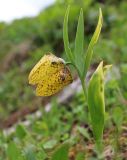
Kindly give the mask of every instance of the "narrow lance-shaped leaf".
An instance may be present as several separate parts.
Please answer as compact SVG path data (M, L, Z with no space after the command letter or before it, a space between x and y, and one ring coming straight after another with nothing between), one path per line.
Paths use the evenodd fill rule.
M91 121L93 132L97 147L99 148L101 146L103 134L104 124L105 113L105 109L104 92L104 73L103 62L101 62L96 70L92 76L89 82L88 91L88 103L89 109L91 120ZM109 68L108 66L107 69ZM105 68L106 70L106 67Z
M75 56L75 62L78 69L82 74L83 72L83 68L82 64L84 63L82 58L83 52L84 37L84 22L83 15L83 11L81 8L80 15L78 21L76 36L75 41L75 48L74 52Z
M102 26L103 17L102 16L102 12L100 8L99 13L99 18L98 23L93 36L88 47L85 57L85 61L84 65L85 63L84 70L84 76L86 76L86 74L90 65L91 60L93 52L93 48L95 44L96 44L100 34Z
M64 45L65 51L69 60L72 62L73 62L74 57L73 56L71 50L69 46L68 30L68 18L69 14L70 6L69 6L66 11L64 19L63 30L63 35Z

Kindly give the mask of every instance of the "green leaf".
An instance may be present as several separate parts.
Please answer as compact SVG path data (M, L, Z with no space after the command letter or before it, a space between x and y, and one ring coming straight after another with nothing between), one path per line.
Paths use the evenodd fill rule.
M84 66L85 64L84 69L84 74L82 75L86 76L86 74L89 68L91 62L93 51L93 49L95 45L96 44L100 34L102 26L103 17L102 16L102 12L100 8L99 13L99 18L98 23L92 38L89 44L85 57L85 61Z
M19 150L14 142L12 142L10 143L9 144L7 149L7 153L9 160L23 160L23 156L21 154L20 150Z
M69 60L72 62L73 62L74 56L71 51L70 47L69 46L68 30L68 18L69 14L70 6L69 6L66 11L64 19L63 30L63 35L64 45L65 51Z
M116 107L113 109L112 116L113 120L116 125L120 131L121 127L123 120L123 114L124 116L123 111L120 107Z
M17 137L20 137L18 138L23 139L26 135L27 133L24 127L20 124L16 127L16 133Z
M83 14L83 10L81 9L79 18L78 22L76 35L75 44L75 50L74 52L75 56L75 60L76 66L82 74L83 71L83 67L82 64L84 63L82 58L83 54L83 50L84 38L84 21Z
M86 129L81 127L77 127L78 131L86 138L87 138L89 141L90 137Z
M113 66L111 65L107 65L103 67L104 76L106 74L108 70Z
M43 148L46 149L53 149L51 148L55 147L56 143L57 145L57 140L53 139L54 140L50 140L43 144Z
M100 148L101 146L103 134L104 125L105 113L105 109L104 92L104 79L103 66L103 62L101 62L92 76L89 82L88 91L88 104L91 120L92 127L95 140L97 147Z
M24 153L26 160L36 160L37 159L36 156L36 147L35 146L31 144L30 146L30 144L24 149Z
M54 152L54 153L51 160L69 160L68 156L69 148L69 144L67 143L63 144Z

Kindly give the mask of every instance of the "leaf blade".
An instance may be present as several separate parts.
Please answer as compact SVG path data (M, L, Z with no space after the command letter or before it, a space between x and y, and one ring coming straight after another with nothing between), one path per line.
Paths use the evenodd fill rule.
M95 140L96 144L98 148L101 148L102 141L104 125L105 113L105 109L104 92L104 81L103 66L103 62L101 62L94 73L93 74L89 82L88 91L88 104L91 120L92 127Z
M69 160L68 156L69 148L69 144L67 143L63 144L54 152L54 153L51 160Z
M82 70L82 62L81 64L83 51L84 37L84 23L83 12L83 8L82 10L81 8L79 17L78 22L77 29L75 41L75 50L74 50L76 65L79 69L80 70Z
M101 31L103 19L101 8L99 10L99 17L97 25L95 31L91 40L88 47L85 57L84 72L84 76L86 76L86 74L90 65L91 60L92 58L93 50L94 46L97 42Z
M70 8L70 6L68 6L68 7L65 14L63 26L63 35L64 45L65 51L69 60L72 62L73 60L73 56L71 50L69 46L68 30L68 19Z

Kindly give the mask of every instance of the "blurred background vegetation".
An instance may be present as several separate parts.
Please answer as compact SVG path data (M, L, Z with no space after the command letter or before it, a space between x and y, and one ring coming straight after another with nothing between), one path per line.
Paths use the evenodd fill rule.
M47 52L51 52L57 55L57 56L66 58L64 50L62 34L64 14L69 3L71 7L69 18L69 36L72 49L74 46L74 41L78 16L80 8L82 7L84 11L84 21L85 31L84 48L86 49L94 30L97 22L99 6L102 8L103 16L104 20L103 27L99 41L94 50L94 57L92 63L95 64L103 60L105 64L113 64L112 72L109 76L110 81L106 85L105 91L106 95L106 128L111 128L115 123L112 119L117 116L119 120L122 116L123 121L122 124L127 127L127 50L127 0L57 0L55 3L44 10L37 16L33 18L24 18L19 20L15 20L9 24L3 23L5 22L0 23L0 128L5 127L10 124L4 123L12 114L24 108L26 113L29 109L31 112L39 108L43 111L42 98L35 96L34 89L28 85L28 74L37 61ZM85 121L89 121L88 115L86 115L87 109L84 110L83 95L82 93L75 93L73 100L68 104L64 106L70 106L71 114L67 107L63 107L59 110L56 109L60 104L55 103L53 95L52 105L55 106L49 115L45 115L42 119L35 121L29 115L28 117L33 123L31 129L33 133L37 133L47 139L52 136L57 137L57 142L62 136L63 140L68 138L75 121L80 125ZM33 147L36 143L34 139L37 135L33 134L33 139L28 138L28 141L23 143L20 147L27 146L28 148L28 143L33 142ZM6 145L1 149L2 159L0 156L0 160L5 159L5 155ZM4 137L2 143L2 137L1 140L0 145L9 141ZM66 120L66 125L63 121L63 119ZM127 146L127 136L125 140ZM121 114L117 114L120 110ZM1 130L1 138L2 136L2 128ZM15 135L11 140L18 135ZM44 133L41 135L41 131ZM61 121L62 114L63 116ZM116 110L117 107L118 112Z

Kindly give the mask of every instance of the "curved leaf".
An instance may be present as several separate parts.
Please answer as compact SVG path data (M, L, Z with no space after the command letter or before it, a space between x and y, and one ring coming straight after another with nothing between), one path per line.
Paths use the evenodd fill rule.
M74 58L73 57L71 50L69 46L69 42L68 33L68 18L69 14L70 6L69 6L66 11L64 19L63 30L63 35L64 45L65 51L69 60L72 62Z
M90 65L91 60L93 52L94 45L96 44L99 37L101 31L103 18L101 8L99 11L99 16L98 23L93 36L89 44L85 57L85 61L84 72L84 76L86 76L86 74Z

